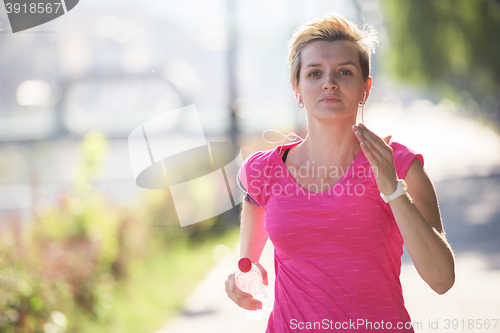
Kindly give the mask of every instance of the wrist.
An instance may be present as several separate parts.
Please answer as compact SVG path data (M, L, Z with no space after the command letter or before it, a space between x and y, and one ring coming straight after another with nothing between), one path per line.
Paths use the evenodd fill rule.
M406 194L407 188L406 182L402 179L397 180L397 185L395 191L389 195L386 195L382 193L380 193L380 195L384 201L384 202L388 203L405 194Z
M380 193L386 196L389 196L394 193L397 189L398 182L397 179L393 181L392 181L390 185L390 186L387 187L380 191Z
M392 206L395 204L397 205L398 204L407 200L408 201L412 204L413 204L413 200L410 195L406 192L405 194L398 197L390 201L388 204Z

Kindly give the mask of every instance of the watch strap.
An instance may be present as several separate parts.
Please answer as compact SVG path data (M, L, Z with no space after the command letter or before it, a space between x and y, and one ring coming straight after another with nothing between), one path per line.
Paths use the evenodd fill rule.
M395 192L388 196L386 196L382 193L380 193L381 196L384 201L384 202L388 203L393 200L402 195L406 193L406 184L403 179L398 179L397 186Z

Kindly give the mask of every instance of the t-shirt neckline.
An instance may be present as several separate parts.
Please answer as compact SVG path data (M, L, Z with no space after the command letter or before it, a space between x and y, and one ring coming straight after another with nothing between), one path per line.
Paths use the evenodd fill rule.
M304 191L310 195L323 195L323 194L333 190L333 188L345 180L346 176L351 173L352 169L355 165L361 158L361 156L364 156L363 150L360 147L360 150L356 156L348 167L345 172L339 180L332 186L325 190L321 192L315 193L317 192L312 192L300 185L291 174L286 165L281 158L279 154L279 150L281 146L277 146L274 150L272 154L275 159L280 166L285 169L285 171L288 181ZM302 140L295 142L283 145L283 149L290 149L304 141Z

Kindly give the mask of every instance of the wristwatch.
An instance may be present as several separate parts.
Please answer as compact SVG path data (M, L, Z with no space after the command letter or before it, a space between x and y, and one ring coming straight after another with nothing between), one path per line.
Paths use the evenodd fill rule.
M406 193L407 190L407 186L406 182L402 179L398 179L397 183L397 187L396 191L392 194L388 196L383 195L385 194L380 193L381 196L383 200L387 203Z

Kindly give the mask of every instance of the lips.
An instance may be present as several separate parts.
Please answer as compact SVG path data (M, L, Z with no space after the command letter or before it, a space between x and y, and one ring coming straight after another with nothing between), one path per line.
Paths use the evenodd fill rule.
M325 97L321 98L320 102L334 102L341 101L341 99L337 97L332 95L327 95L329 96L323 96Z

